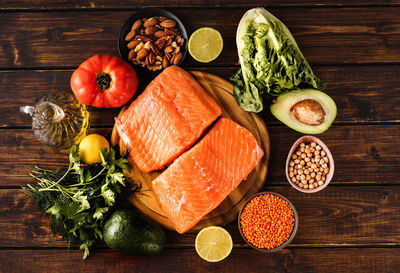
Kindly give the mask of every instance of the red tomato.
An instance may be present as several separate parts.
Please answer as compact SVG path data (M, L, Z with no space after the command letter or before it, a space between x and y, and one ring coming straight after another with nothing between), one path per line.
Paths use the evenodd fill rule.
M78 100L84 104L102 108L120 107L126 103L132 98L136 91L138 86L138 79L135 70L127 63L117 57L105 55L95 55L83 62L74 72L71 77L70 84L73 91Z

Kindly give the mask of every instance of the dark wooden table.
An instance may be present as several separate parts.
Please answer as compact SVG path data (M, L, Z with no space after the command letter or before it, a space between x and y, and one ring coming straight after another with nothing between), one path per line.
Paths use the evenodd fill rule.
M3 0L0 6L0 155L0 272L257 272L399 272L400 268L400 18L400 1L345 0L283 0L259 1L199 0L190 2L179 0L130 1L126 0L32 0ZM85 59L95 54L118 55L117 38L119 30L126 18L138 8L147 6L167 8L181 18L189 33L200 27L209 26L219 29L224 39L224 50L216 61L206 65L195 62L189 55L183 65L186 69L205 71L227 78L238 68L235 35L238 22L247 9L263 5L287 25L318 76L328 84L326 91L337 103L338 115L332 127L320 136L333 153L337 170L330 185L318 194L304 194L292 189L284 175L284 162L291 144L301 135L277 121L267 112L261 114L268 126L272 144L269 172L264 188L285 195L295 204L300 216L300 224L296 237L286 249L273 254L257 252L245 244L240 235L235 221L225 226L233 237L234 249L227 259L219 263L208 263L199 258L194 249L195 234L182 235L169 231L167 248L161 255L149 257L129 257L111 251L103 247L92 253L88 260L82 262L82 252L74 246L69 251L67 242L51 234L48 217L38 210L20 188L32 181L28 175L35 165L55 167L67 164L66 152L58 153L40 144L35 138L30 128L30 118L18 112L20 106L33 104L36 98L54 91L70 90L69 82L72 71ZM91 110L92 116L92 132L109 135L117 110Z

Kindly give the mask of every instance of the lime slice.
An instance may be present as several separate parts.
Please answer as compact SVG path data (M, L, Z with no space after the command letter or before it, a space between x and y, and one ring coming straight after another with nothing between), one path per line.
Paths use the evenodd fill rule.
M216 226L209 226L201 230L196 237L195 242L195 247L196 251L201 258L209 262L217 262L222 260L226 258L230 253L232 249L233 245L232 239L229 233L224 228Z
M223 40L221 34L216 30L212 28L208 27L203 27L193 32L189 39L188 46L189 52L192 57L196 60L200 62L206 63L210 62L214 60L218 57L221 52L223 48Z

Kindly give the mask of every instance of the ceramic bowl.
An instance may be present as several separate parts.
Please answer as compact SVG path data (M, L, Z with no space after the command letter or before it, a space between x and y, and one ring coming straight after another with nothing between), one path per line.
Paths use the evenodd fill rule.
M285 197L277 193L271 192L261 192L251 197L245 204L241 210L238 217L238 225L240 233L245 242L256 250L264 252L275 252L280 250L287 246L293 239L295 236L297 232L298 224L299 219L298 214L293 204ZM291 234L287 241L286 241L281 245L277 247L271 249L265 248L259 248L255 246L247 240L247 239L243 233L240 221L242 213L244 209L251 200L258 196L262 195L266 195L267 194L271 194L279 197L288 203L292 209L294 213L294 217L295 221L292 233Z
M144 75L154 77L161 73L163 69L156 71L151 71L146 68L144 68L139 65L135 65L128 60L129 49L127 47L128 42L125 41L125 36L129 33L134 22L139 19L145 18L149 18L155 16L163 16L176 21L177 26L176 27L180 32L185 41L184 45L181 47L182 57L181 61L176 65L181 65L185 58L188 50L188 38L186 30L184 26L177 16L170 12L164 9L158 8L147 8L139 10L130 16L125 22L120 31L118 39L118 48L120 57L132 66L140 75Z
M287 157L285 171L288 182L297 190L306 193L314 193L319 191L323 189L329 184L333 177L335 164L331 153L327 146L318 138L314 136L307 135L302 137L301 137L294 143L289 152ZM327 158L328 156L329 162L329 172L326 177L325 183L323 185L313 189L308 189L300 188L296 183L292 182L292 181L289 176L289 165L290 159L292 155L300 144L303 143L308 143L315 142L322 147L322 148L326 153Z

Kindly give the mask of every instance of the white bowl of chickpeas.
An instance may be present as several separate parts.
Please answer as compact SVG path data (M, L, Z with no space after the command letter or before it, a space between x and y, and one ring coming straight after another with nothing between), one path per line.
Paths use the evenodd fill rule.
M326 145L321 140L316 137L307 135L300 138L294 143L289 152L286 164L286 176L290 184L296 189L305 193L315 193L325 188L332 179L334 172L334 161L331 153Z

